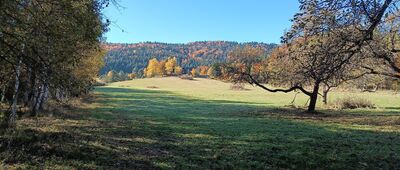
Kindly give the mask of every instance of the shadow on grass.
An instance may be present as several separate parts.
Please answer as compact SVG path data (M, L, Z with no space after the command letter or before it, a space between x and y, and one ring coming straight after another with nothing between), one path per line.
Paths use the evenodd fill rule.
M295 114L300 112L292 109L279 109L265 105L251 103L222 100L203 100L186 97L163 91L101 87L97 89L98 97L92 107L75 109L73 115L81 115L62 118L45 118L38 120L22 120L23 126L12 132L7 132L0 136L0 157L4 164L9 165L58 168L74 167L80 169L110 168L129 169L155 169L162 168L185 169L294 169L393 169L400 167L400 136L398 132L387 132L367 130L359 130L339 125L333 125L282 118L274 116L265 116L265 113L274 115Z
M385 109L396 110L400 113L400 107L385 107Z

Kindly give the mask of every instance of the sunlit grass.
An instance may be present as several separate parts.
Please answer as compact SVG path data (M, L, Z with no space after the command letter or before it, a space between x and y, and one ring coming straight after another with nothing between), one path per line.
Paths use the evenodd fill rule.
M248 86L248 91L234 91L229 89L230 84L213 80L199 79L195 81L181 80L177 78L153 78L114 83L107 86L95 88L96 101L72 110L64 117L44 117L37 120L29 118L20 119L16 132L3 134L0 140L17 142L9 148L7 142L0 143L0 157L6 166L27 168L92 169L108 169L113 168L128 169L297 169L393 169L400 166L400 107L399 96L388 92L368 93L355 93L354 95L367 97L378 106L378 109L366 109L337 111L320 108L321 114L305 114L302 109L296 109L285 107L292 99L294 94L270 93ZM307 97L298 95L297 104L304 105ZM332 99L347 95L341 92L333 92ZM147 87L157 85L157 89Z
M166 91L185 96L201 99L224 100L246 102L257 104L277 106L284 106L290 104L297 92L287 93L271 93L257 87L246 84L245 88L249 90L240 91L230 90L231 83L226 83L216 80L197 78L193 81L189 80L183 80L176 77L168 77L166 78L136 79L136 80L112 83L108 86L110 87L142 89L160 91ZM333 102L338 98L349 97L354 97L365 98L371 101L379 108L391 108L400 107L400 93L395 93L391 91L380 91L372 93L371 92L343 91L335 90L328 95L328 101ZM298 106L304 106L309 98L305 94L299 93L296 98L295 103ZM318 104L321 108L323 105L321 100L319 100ZM159 88L147 88L150 86L155 86Z

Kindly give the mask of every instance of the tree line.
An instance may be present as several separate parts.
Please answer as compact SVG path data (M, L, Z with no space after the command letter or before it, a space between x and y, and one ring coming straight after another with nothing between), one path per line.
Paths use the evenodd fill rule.
M17 119L17 107L24 107L29 108L30 115L36 116L49 99L64 102L73 96L79 96L86 93L91 89L99 70L102 66L104 53L101 47L102 34L107 30L108 21L101 15L101 10L110 3L106 0L62 0L58 1L48 0L8 0L0 3L0 92L1 103L10 105L6 110L5 123L8 127L14 127Z
M251 42L247 43L241 43L226 41L202 41L200 42L196 42L184 44L172 44L152 42L148 42L132 44L123 44L107 43L103 44L104 48L107 49L107 53L105 57L105 65L100 71L100 75L105 75L110 71L128 73L133 73L137 75L137 77L145 77L144 70L147 66L149 60L155 58L159 61L166 60L172 56L176 57L178 66L182 67L184 73L190 72L192 68L196 68L200 66L210 66L215 63L221 62L225 62L229 52L239 46L243 46L248 45L265 49L267 52L271 52L274 47L276 47L276 44L271 44Z
M170 57L166 60L163 60L159 61L155 58L149 60L147 67L144 70L144 75L148 78L154 77L173 76L178 76L183 74L187 74L192 76L193 77L212 77L213 73L212 67L202 65L195 68L187 69L188 71L183 73L183 69L180 65L179 67L176 57Z
M176 76L180 76L185 74L192 77L215 78L221 78L223 73L221 73L221 69L219 69L221 64L219 63L215 63L210 66L201 65L197 67L187 68L186 71L180 66L178 61L176 57L171 56L164 60L157 60L157 58L153 58L149 60L147 66L143 70L143 76L139 76L135 73L126 73L121 71L119 72L113 71L109 71L107 74L99 76L99 79L105 83L121 81L130 80L137 78L144 78L161 77Z

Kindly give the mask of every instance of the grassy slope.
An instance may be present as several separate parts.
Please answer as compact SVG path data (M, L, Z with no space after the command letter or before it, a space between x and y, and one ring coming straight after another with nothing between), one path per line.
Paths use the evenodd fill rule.
M160 88L156 90L168 91L180 95L206 100L225 100L243 102L254 103L273 106L281 106L288 105L292 100L295 94L296 93L270 93L260 88L247 85L245 87L249 91L239 91L229 90L231 84L222 82L217 80L214 80L198 78L194 81L182 80L175 77L171 77L167 78L140 79L131 81L119 82L111 84L110 87L122 87L149 90L148 86L155 86ZM400 95L395 96L392 92L366 93L349 92L335 92L329 94L329 101L333 101L338 98L342 97L355 96L369 99L380 108L391 109L387 107L400 107ZM303 106L306 102L308 98L300 93L296 99L296 104ZM322 106L321 99L319 105Z
M198 79L194 81L182 80L175 78L154 78L114 83L108 86L96 88L97 99L93 103L82 106L69 116L46 118L35 120L27 118L21 120L17 130L0 136L4 141L11 139L14 144L0 143L0 157L4 165L17 167L86 168L112 167L117 168L223 168L227 169L238 168L258 168L313 169L317 168L342 169L387 169L400 167L400 97L387 93L376 93L354 94L368 96L380 109L343 112L323 110L324 114L316 115L307 115L298 110L280 107L289 103L294 94L268 93L256 88L248 87L248 91L229 91L230 84L212 80ZM299 95L298 104L303 106L307 98ZM333 99L344 94L337 92L331 95ZM157 89L151 89L147 86L157 86ZM22 150L21 145L27 148Z

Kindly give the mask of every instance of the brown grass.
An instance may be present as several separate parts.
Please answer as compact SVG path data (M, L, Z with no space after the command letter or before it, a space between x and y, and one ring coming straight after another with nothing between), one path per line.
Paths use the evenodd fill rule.
M375 105L370 101L368 99L356 97L346 97L344 98L340 98L335 101L333 105L334 108L341 109L349 109L366 108L371 108L369 109L375 108Z

